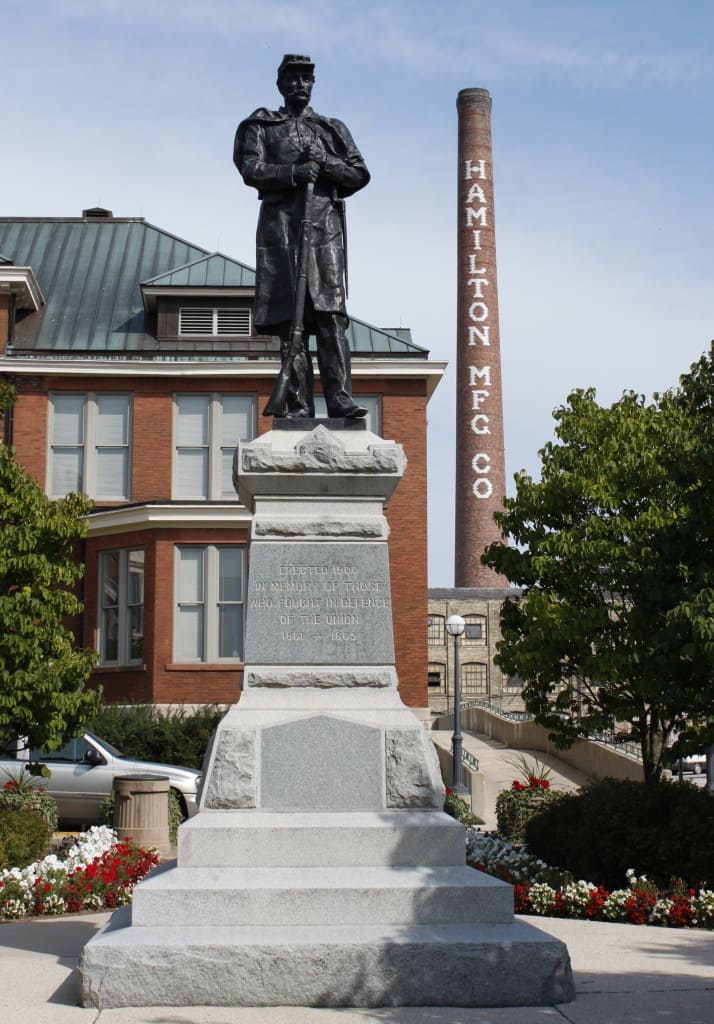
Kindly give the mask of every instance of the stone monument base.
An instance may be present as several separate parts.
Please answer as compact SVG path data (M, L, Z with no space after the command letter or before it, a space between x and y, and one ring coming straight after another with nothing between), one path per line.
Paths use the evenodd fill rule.
M331 1006L457 1005L464 1006L551 1005L575 997L567 950L562 943L514 919L512 887L466 866L464 827L443 813L444 788L431 738L399 697L394 652L385 504L406 467L402 448L363 429L334 430L318 425L306 431L279 428L238 448L235 485L253 514L242 696L221 721L205 761L198 814L178 830L178 866L157 869L135 889L132 909L120 912L85 948L81 963L84 1005L101 1008L150 1005Z
M171 1005L366 1007L407 1005L506 1006L564 1003L575 997L566 946L529 925L513 919L511 886L465 866L463 826L438 811L401 811L374 813L285 813L257 811L204 811L182 826L179 833L179 867L157 868L135 891L134 904L115 913L106 927L85 948L81 962L83 1005L99 1007Z

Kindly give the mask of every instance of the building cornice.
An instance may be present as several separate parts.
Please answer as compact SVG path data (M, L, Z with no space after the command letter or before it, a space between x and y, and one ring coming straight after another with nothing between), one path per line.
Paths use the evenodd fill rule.
M252 359L210 362L116 359L77 359L10 357L0 358L0 373L23 375L82 378L89 377L201 378L275 378L280 368L280 362L275 359ZM354 356L352 362L352 377L364 379L426 379L428 399L445 373L447 361L381 358L372 360Z
M0 293L10 293L15 296L17 308L36 311L45 303L39 284L31 267L22 267L9 264L0 264Z
M224 529L250 525L252 517L246 508L237 502L231 503L198 503L151 503L107 509L95 509L88 517L88 538L128 532L150 528L179 529L183 528Z

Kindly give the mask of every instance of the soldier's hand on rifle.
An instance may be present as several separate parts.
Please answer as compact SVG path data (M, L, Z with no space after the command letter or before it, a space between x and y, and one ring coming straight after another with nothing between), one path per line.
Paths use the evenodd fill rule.
M303 163L293 165L293 181L297 184L305 184L309 182L314 183L318 177L320 169L319 165L313 161L308 161Z
M321 169L325 166L327 158L326 150L321 140L318 138L311 142L303 154L303 158L308 161L317 163Z

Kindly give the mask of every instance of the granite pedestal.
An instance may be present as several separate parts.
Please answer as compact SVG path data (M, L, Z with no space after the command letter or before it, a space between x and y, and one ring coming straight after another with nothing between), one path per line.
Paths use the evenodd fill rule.
M568 953L564 945L513 917L512 887L465 866L464 828L442 812L444 791L429 734L399 698L394 660L386 521L383 508L407 466L402 448L364 430L305 429L279 429L237 449L234 480L243 503L253 511L247 602L246 662L242 697L221 721L207 756L198 814L179 829L177 867L159 868L137 887L133 902L85 947L81 965L84 1004L101 1008L138 1005L467 1006L550 1005L574 998Z

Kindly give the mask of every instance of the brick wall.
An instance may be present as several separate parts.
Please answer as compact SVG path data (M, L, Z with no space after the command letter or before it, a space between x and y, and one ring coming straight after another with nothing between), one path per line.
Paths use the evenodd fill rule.
M18 378L16 385L17 396L13 412L13 443L15 447L17 460L44 489L46 482L47 432L48 408L46 379L39 377L23 377Z
M86 646L97 647L99 556L101 552L121 548L141 547L145 550L144 637L144 665L133 667L95 667L92 676L92 683L103 687L108 700L134 700L166 704L189 703L232 703L238 699L242 665L180 665L174 661L174 551L177 544L206 544L247 543L247 531L231 529L198 530L188 529L154 529L93 538L87 542L85 579L86 583L83 641Z
M160 703L235 701L239 693L240 667L180 666L173 663L174 547L177 543L209 543L246 542L245 530L153 530L90 538L86 543L85 612L81 633L85 645L96 646L98 555L102 550L140 546L145 548L145 647L143 668L96 668L91 680L102 685L108 700L145 700ZM360 381L355 392L383 393L383 437L403 444L408 462L407 470L386 511L392 533L389 541L396 662L402 697L410 706L427 706L426 649L427 580L426 487L426 397L424 381L376 380ZM223 379L187 380L128 378L38 378L20 378L14 423L14 437L20 463L45 487L47 462L48 394L53 391L133 392L132 503L168 500L171 496L172 435L172 394L179 392L199 393L239 391L258 394L259 414L270 394L272 380L230 381ZM258 433L271 429L272 418L258 416Z
M242 676L242 666L184 665L175 662L173 653L174 643L174 549L177 544L210 544L247 543L247 531L234 529L200 530L156 530L156 557L154 619L151 628L154 638L153 665L154 694L153 699L156 703L235 702L238 698Z
M389 544L396 664L402 700L409 706L426 707L428 703L426 630L427 614L427 519L426 396L424 382L383 381L379 383L383 394L383 435L385 439L397 441L403 445L407 459L407 468L404 476L387 506L386 513L391 530Z

